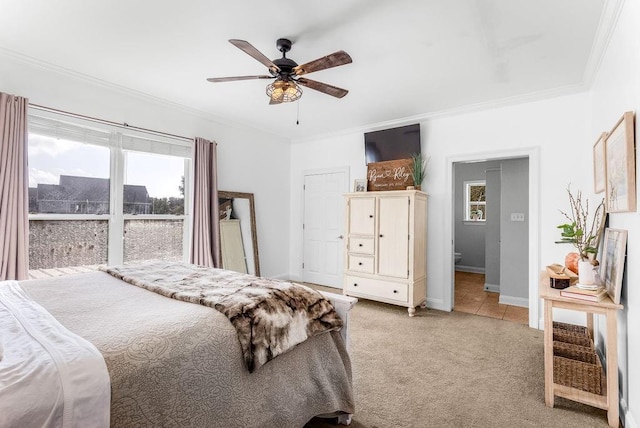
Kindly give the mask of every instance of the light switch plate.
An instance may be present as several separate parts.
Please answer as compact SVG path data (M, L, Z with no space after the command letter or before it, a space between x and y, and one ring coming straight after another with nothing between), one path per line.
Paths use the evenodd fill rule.
M525 220L525 214L523 213L511 213L511 221L520 222L524 222Z

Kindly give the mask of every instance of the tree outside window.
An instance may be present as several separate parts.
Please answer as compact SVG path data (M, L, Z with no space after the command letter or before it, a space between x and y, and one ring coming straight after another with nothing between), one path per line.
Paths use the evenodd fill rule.
M465 181L465 221L486 221L486 182L483 180L479 180L475 181Z

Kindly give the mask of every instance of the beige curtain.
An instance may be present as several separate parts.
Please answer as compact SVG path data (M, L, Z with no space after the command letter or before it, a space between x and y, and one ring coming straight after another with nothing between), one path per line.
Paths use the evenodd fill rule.
M28 222L28 184L27 151L28 134L27 121L28 99L0 92L0 280L17 280L28 279L28 249L29 245Z
M191 254L191 263L209 267L221 267L221 257L219 227L217 176L217 156L216 143L200 138L195 138L193 151L194 177L193 220L193 230Z

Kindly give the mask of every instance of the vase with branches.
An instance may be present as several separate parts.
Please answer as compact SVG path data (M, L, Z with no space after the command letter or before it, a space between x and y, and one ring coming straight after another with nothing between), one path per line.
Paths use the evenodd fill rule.
M595 262L597 256L598 248L605 222L606 212L604 198L596 208L591 219L589 209L589 200L583 200L581 191L577 191L575 195L571 192L570 185L567 189L570 205L570 211L566 212L561 210L560 211L570 222L556 226L561 230L561 239L555 243L568 243L573 244L578 251L578 255L582 261L589 261Z

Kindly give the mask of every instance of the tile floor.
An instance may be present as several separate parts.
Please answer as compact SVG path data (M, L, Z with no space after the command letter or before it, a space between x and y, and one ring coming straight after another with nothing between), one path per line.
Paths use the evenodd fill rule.
M484 274L461 272L455 271L455 292L454 311L469 313L525 324L528 324L528 308L508 305L498 303L499 299L499 293L484 291L484 282L485 278Z

